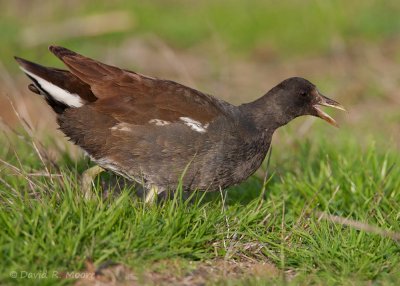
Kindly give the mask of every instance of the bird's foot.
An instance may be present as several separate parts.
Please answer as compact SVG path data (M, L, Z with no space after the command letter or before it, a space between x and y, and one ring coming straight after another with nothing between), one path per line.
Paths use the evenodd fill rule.
M154 204L157 200L158 195L163 191L164 190L162 190L156 186L152 185L150 189L146 192L144 200L145 204L149 205Z
M82 173L81 184L81 189L83 192L85 199L89 200L90 199L94 197L94 194L92 190L92 186L94 178L102 172L106 170L99 166L95 166L88 169Z

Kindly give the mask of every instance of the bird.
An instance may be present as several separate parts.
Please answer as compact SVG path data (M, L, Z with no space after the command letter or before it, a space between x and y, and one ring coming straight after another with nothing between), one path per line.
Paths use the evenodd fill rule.
M217 191L241 183L253 174L261 165L270 147L273 134L280 127L285 125L297 117L307 115L318 117L337 127L337 122L320 108L324 106L345 110L343 106L336 101L321 94L315 85L302 77L291 77L284 80L254 101L236 105L171 80L159 79L103 63L59 46L50 46L49 50L64 63L67 69L61 69L44 66L15 56L18 65L32 82L28 87L31 92L41 95L56 114L56 119L60 129L71 141L82 149L97 165L85 171L82 175L82 190L86 197L91 197L91 182L102 171L107 170L138 184L146 190L145 203L153 202L160 193L176 190L180 185L185 192L202 191Z

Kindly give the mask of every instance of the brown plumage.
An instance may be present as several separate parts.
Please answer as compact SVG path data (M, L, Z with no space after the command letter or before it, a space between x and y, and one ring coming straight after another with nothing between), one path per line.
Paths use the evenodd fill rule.
M335 124L333 119L316 107L316 104L342 108L338 103L321 95L313 84L302 78L292 78L285 80L259 99L251 103L235 106L214 97L172 81L153 78L98 62L61 47L50 46L50 50L68 67L70 71L44 67L16 57L21 67L34 82L30 88L33 92L42 94L57 114L57 119L61 130L76 144L86 151L98 165L139 183L148 188L155 186L161 191L176 188L181 175L184 190L215 190L239 183L254 173L261 164L269 148L273 133L278 128L298 116L307 115L319 116L330 123Z

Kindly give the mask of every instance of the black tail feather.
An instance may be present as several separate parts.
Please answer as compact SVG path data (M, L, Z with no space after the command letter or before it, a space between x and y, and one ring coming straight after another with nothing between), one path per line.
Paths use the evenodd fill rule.
M27 87L34 93L42 95L55 112L59 114L64 112L65 109L72 107L78 107L86 103L95 101L97 99L92 92L90 86L82 81L68 70L65 70L43 66L27 60L18 57L14 57L27 76L34 82Z
M61 102L56 100L47 92L42 88L36 79L28 75L27 76L32 80L33 84L28 85L28 89L37 94L42 95L43 95L46 101L51 108L58 114L60 114L64 112L66 108L70 107L69 106Z

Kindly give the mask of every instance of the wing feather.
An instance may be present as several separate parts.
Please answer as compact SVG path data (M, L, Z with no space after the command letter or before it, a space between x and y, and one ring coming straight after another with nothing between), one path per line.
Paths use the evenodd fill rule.
M71 72L82 81L89 85L92 91L98 100L92 103L96 111L105 113L114 117L119 121L134 124L144 124L154 119L169 121L178 121L182 117L187 117L205 124L209 123L224 112L223 104L224 102L204 93L172 81L156 79L138 74L134 72L125 70L99 62L76 53L65 48L55 46L51 46L50 50L67 65Z

